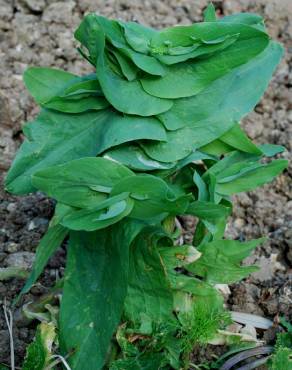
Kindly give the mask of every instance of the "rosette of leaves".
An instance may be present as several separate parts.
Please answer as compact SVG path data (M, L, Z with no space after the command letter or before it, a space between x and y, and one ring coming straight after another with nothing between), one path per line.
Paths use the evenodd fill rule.
M69 242L65 280L59 320L59 341L63 356L71 354L68 360L73 369L178 369L188 364L187 356L194 341L207 342L226 321L222 298L215 288L218 283L231 283L239 280L256 270L254 266L241 267L240 263L262 240L242 242L223 239L227 218L231 211L231 194L251 190L271 180L287 166L286 160L266 160L285 149L278 146L253 144L239 126L240 119L253 109L262 95L283 53L281 46L269 38L261 17L253 14L238 14L216 20L214 8L210 5L205 13L205 21L188 26L169 27L160 31L134 23L111 20L95 14L86 15L75 33L81 55L92 65L92 74L81 76L51 68L32 67L25 72L23 81L42 110L35 120L25 125L23 131L26 138L19 151L6 178L6 189L17 195L40 190L57 201L55 213L48 230L38 246L34 268L21 294L27 292L37 279L50 257L68 235ZM196 216L198 220L192 245L176 246L175 217L185 214Z

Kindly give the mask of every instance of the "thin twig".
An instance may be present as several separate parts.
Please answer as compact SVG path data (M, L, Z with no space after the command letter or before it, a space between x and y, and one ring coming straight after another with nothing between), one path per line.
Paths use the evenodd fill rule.
M9 334L10 346L10 352L11 366L11 370L15 370L15 362L14 349L13 330L13 316L11 310L7 308L7 302L5 297L3 307L4 315L5 319Z

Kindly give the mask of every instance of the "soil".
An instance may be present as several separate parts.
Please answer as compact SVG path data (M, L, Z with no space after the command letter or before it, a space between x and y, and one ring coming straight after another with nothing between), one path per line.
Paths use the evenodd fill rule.
M30 65L58 67L81 74L88 68L76 51L72 33L86 12L95 11L106 16L136 21L159 28L176 24L188 24L202 19L202 11L207 4L205 0L73 0L66 1L43 0L0 0L0 171L3 178L22 140L21 125L36 115L38 110L22 84L22 73ZM247 262L260 264L261 270L243 281L230 287L231 291L227 301L228 309L262 315L272 319L281 315L292 321L292 218L292 205L290 183L292 173L291 168L272 183L252 192L235 196L233 215L228 225L227 234L231 238L245 240L267 235L270 239L257 249ZM286 49L285 57L276 72L267 92L252 114L245 118L243 124L249 136L257 143L271 143L283 145L288 149L281 157L289 158L291 151L292 92L290 88L292 81L291 63L292 55L292 0L214 0L218 15L242 11L256 12L263 15L271 35L283 43ZM48 224L55 205L41 194L35 194L24 197L16 197L5 193L1 185L0 196L0 267L16 266L29 269L33 261L36 247ZM65 259L65 249L61 248L50 261L41 279L25 297L24 302L34 301L48 290L62 273ZM19 367L23 360L26 346L33 338L35 331L35 323L24 323L16 318L14 326L15 362ZM6 297L8 302L15 298L24 281L16 278L0 282L0 305ZM0 363L9 363L9 338L2 311L0 317ZM193 361L200 362L212 357L214 351L209 347L200 354L195 354ZM186 241L190 236L194 220L188 218L183 221Z

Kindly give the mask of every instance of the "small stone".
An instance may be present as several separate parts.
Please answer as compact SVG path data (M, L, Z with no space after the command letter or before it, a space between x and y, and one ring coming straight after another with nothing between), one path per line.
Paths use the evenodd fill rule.
M234 222L234 224L235 228L239 229L239 230L243 228L245 224L245 220L241 218L237 218Z
M64 2L59 1L61 2L56 2L49 5L45 10L43 14L43 21L48 23L52 23L66 24L70 25L70 24L72 20L72 14L73 10L76 5L77 4L73 1L68 1Z
M252 274L252 278L261 282L267 281L272 279L276 271L285 271L285 267L279 262L277 260L278 255L276 254L271 254L270 258L267 258L263 256L261 256L257 263L260 269L259 271Z
M47 225L48 224L48 220L43 218L37 217L31 221L28 225L28 230L30 231L35 229L38 228L43 225Z
M228 298L230 296L231 292L231 291L228 285L226 284L216 284L215 287L218 291L222 293L225 298Z
M23 251L25 252L19 252L11 254L5 260L7 267L20 267L25 269L29 269L31 268L35 258L35 254L34 253Z
M43 0L23 0L24 4L30 9L33 11L38 12L42 12L44 9L46 5L45 1Z
M17 204L15 203L9 203L7 207L6 208L8 212L14 212L17 208Z
M13 7L12 2L5 0L0 0L0 12L2 20L7 21L9 21L13 16Z
M6 253L0 252L0 262L1 262L6 258L7 254Z
M31 289L32 290L30 290L33 295L38 295L45 294L46 292L46 288L43 286L39 284L34 285Z
M0 120L2 129L5 125L7 128L11 128L13 124L10 113L9 105L9 101L8 97L1 92L0 95ZM1 5L0 7L0 12L1 10Z
M265 303L267 303L266 307L268 311L270 316L277 314L279 311L279 303L278 298L273 298L275 299L270 299L270 300Z
M248 136L252 139L254 139L260 137L264 129L263 119L261 115L255 112L253 112L244 120L244 124L243 126Z
M30 231L34 230L37 226L35 225L34 221L31 221L28 225L28 230Z
M19 245L17 243L13 242L9 242L5 247L5 251L9 253L14 253L18 251Z
M16 144L12 137L12 131L8 130L3 130L3 128L0 128L0 173L2 169L3 170L8 170L15 155L16 148Z
M243 334L249 335L252 338L256 341L257 339L257 332L255 328L251 325L247 325L245 326L239 331Z

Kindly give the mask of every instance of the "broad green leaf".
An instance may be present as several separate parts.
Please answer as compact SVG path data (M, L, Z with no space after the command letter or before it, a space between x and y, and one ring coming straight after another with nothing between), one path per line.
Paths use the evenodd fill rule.
M218 160L216 157L200 151L195 151L185 158L178 162L177 167L178 168L180 169L191 163L199 162L205 160L209 160L216 161Z
M42 322L37 328L36 336L34 342L29 345L27 349L26 355L22 369L23 370L45 370L50 364L52 353L52 347L54 342L56 338L56 334L55 329L56 329L52 323L48 323Z
M138 71L138 69L130 59L122 54L114 50L111 50L111 51L115 57L120 67L123 74L126 78L128 81L132 81L136 79Z
M45 104L49 101L54 97L64 90L68 83L74 81L77 77L76 75L60 70L52 68L35 67L31 67L26 70L24 74L24 81L26 87L37 102L41 105Z
M209 54L213 54L227 48L235 42L238 38L238 34L235 35L227 36L221 42L212 44L213 43L197 43L195 48L190 47L190 51L183 54L177 55L168 55L170 54L163 55L159 54L155 55L158 60L167 65L171 65L192 59L192 60L196 58L206 56Z
M205 146L200 148L203 151L211 154L220 156L221 155L235 150L236 149L245 152L258 155L262 155L262 150L254 144L252 142L247 136L243 130L241 129L239 124L235 124L231 129L224 134L218 139L210 143Z
M197 95L193 97L176 100L172 108L165 113L158 116L168 130L176 130L181 127L194 125L196 122L205 120L210 117L216 118L218 114L226 117L222 120L231 119L237 122L245 115L251 111L259 100L267 86L272 74L280 59L283 53L282 47L278 43L270 42L266 50L249 62L231 71L225 76L211 83L207 88ZM218 135L217 138L222 135Z
M234 32L234 34L240 34L238 40L226 49L221 51L210 57L197 62L189 61L170 66L166 75L158 79L153 77L141 80L144 90L150 94L156 97L168 99L170 98L175 99L185 97L189 97L199 93L211 83L217 79L227 74L233 69L249 61L264 50L268 44L268 37L264 33L246 25L233 25L230 23L221 23L214 22L210 23L203 23L190 26L190 31L187 36L190 41L190 35L197 37L196 29L200 28L198 34L210 40L216 35L216 39ZM178 33L181 32L181 27L176 27L171 30ZM184 28L189 26L180 26Z
M141 315L146 315L151 319L157 323L165 320L169 321L175 319L172 315L173 303L173 299L169 280L157 249L157 244L160 238L167 237L167 235L157 228L146 228L135 240L130 249L129 277L128 288L125 304L125 314L127 319L139 323L141 320ZM141 311L142 306L143 310Z
M130 215L131 217L143 220L162 216L164 218L170 213L183 213L188 206L189 198L188 196L177 197L176 195L164 180L154 176L145 174L135 176L131 176L123 179L114 186L110 196L119 194L122 192L129 192L131 197L135 202L133 209Z
M215 116L198 121L191 127L185 127L176 131L171 131L167 132L167 140L164 142L154 143L156 142L143 142L141 145L148 156L155 160L163 162L170 162L183 159L192 154L192 152L214 140L233 127L234 121L232 120L224 119L225 110Z
M132 61L141 68L142 66L147 69L151 66L155 68L154 64L158 66L159 62L154 59L142 54L136 53L127 47L122 35L121 29L117 22L108 20L103 17L97 16L93 14L88 14L84 19L75 34L75 36L89 51L92 58L96 63L97 68L96 73L104 94L109 102L118 110L124 113L131 114L137 114L143 116L149 116L161 113L166 111L173 105L172 101L164 99L163 100L149 95L144 91L139 81L127 81L117 74L110 68L110 64L104 53L106 42L105 38L109 39L114 47L119 47L124 54L131 58ZM161 64L160 69L164 69ZM87 36L90 35L90 40Z
M225 134L220 137L220 140L234 148L241 151L253 154L260 155L262 154L262 151L250 140L242 129L241 129L239 124L235 124L232 128L232 129L226 132Z
M128 81L122 78L111 69L107 60L104 55L105 40L103 35L99 32L99 55L97 61L97 76L105 96L110 103L119 111L129 114L136 114L142 116L150 116L164 112L170 109L173 103L171 100L157 98L146 93L143 89L139 81Z
M96 14L91 13L86 16L82 21L77 29L74 34L75 39L79 41L88 51L90 55L86 55L82 50L80 50L84 57L90 61L95 67L98 55L98 39L96 36L101 32L101 28L97 18Z
M31 183L31 177L37 170L79 158L91 156L95 156L112 147L130 141L141 139L162 140L166 140L165 131L160 122L154 118L148 118L123 116L109 110L105 110L97 112L91 112L74 115L70 115L44 110L35 120L24 127L24 132L26 139L22 145L11 167L6 179L6 189L10 192L18 194L24 194L35 190Z
M98 110L106 108L109 104L102 95L98 81L90 75L82 77L78 77L68 72L50 68L46 68L32 67L27 70L24 75L24 80L27 88L35 99L41 106L62 112L73 113L78 113L90 110Z
M264 18L259 15L254 13L250 13L246 12L247 13L238 13L225 16L217 20L220 22L224 22L237 23L244 24L252 26L259 26L259 30L260 29L264 30Z
M211 227L206 227L209 226L207 221L203 220L199 220L195 228L192 243L195 247L197 247L204 242L208 242L214 239L215 239L215 234L217 230L212 229L212 225L215 229L214 224L211 224Z
M73 355L68 358L71 367L75 370L83 370L85 365L89 369L102 370L109 349L112 336L120 320L127 291L129 256L129 246L144 225L132 222L122 222L107 229L90 233L82 232L72 232L70 236L63 294L60 315L60 345L64 356L74 349ZM113 279L117 283L113 285Z
M148 55L142 54L136 51L129 47L123 34L122 28L120 23L114 20L110 20L104 17L100 16L96 16L96 17L107 40L116 48L118 52L130 58L135 65L141 70L147 73L160 76L165 74L165 70L158 60Z
M167 128L181 127L183 121L189 126L176 131L167 132L167 142L163 143L142 145L145 151L151 158L160 161L169 162L183 158L190 154L192 150L203 146L218 138L234 126L235 122L237 122L253 108L260 98L264 91L275 67L278 63L282 54L282 48L279 44L271 42L268 48L256 58L238 69L236 69L226 76L216 81L212 84L200 94L191 98L178 100L168 114L162 115L158 118L163 121ZM257 84L254 83L256 77Z
M239 35L240 39L245 39L255 37L256 35L263 36L255 30L244 25L232 24L219 24L216 22L204 22L202 23L196 23L189 26L178 26L166 28L155 34L151 40L151 50L152 54L163 55L169 54L169 50L181 47L187 48L196 45L205 44L207 45L223 43L229 36Z
M182 266L188 269L188 266L191 266L201 259L198 259L198 251L194 248L182 248L181 253L179 253L176 246L159 247L159 253L168 274L168 278L171 282L171 286L174 292L174 310L177 312L187 312L193 307L193 303L200 301L213 305L213 307L222 307L223 299L214 288L206 282L190 276L183 274L176 268Z
M268 144L261 144L263 145L259 145L259 148L264 155L268 157L271 157L277 154L281 153L285 151L285 147L284 147L280 145Z
M61 245L68 233L67 229L60 225L54 225L56 226L51 226L41 240L36 250L36 254L34 263L30 274L28 278L17 299L18 300L22 295L27 293L31 288L38 278L43 271L49 259L56 251Z
M203 13L204 17L204 21L207 22L215 22L217 20L216 17L216 11L214 6L211 2L204 11Z
M211 155L213 155L219 157L227 153L234 151L234 148L231 146L225 143L219 139L217 139L202 147L200 147L200 150Z
M187 212L194 215L200 219L196 227L193 240L193 245L200 245L203 240L215 239L222 238L224 234L226 225L226 220L227 216L231 213L231 208L230 204L226 203L222 204L216 204L212 202L208 202L208 199L212 199L214 200L212 184L210 184L208 190L207 184L195 170L194 174L193 179L198 189L198 200L190 204Z
M52 100L45 104L45 107L51 109L67 113L80 113L85 112L89 110L101 110L107 108L109 105L108 101L103 97L97 97L91 96L93 97L85 97L77 100L75 99L66 99L57 97L52 99Z
M260 159L260 156L255 155L243 152L234 151L226 155L222 160L218 161L207 170L203 175L204 181L211 175L215 179L219 177L226 177L225 173L230 174L234 174L234 165L240 170L244 166L248 164L253 164Z
M74 80L74 83L70 83L62 92L60 96L64 98L75 99L83 97L92 95L97 96L103 96L102 92L95 73L94 73L87 75Z
M149 56L135 52L130 49L122 47L119 47L120 52L131 59L134 64L141 70L151 75L158 76L162 76L166 74L166 72L164 66L156 59L150 56Z
M157 31L151 28L147 27L146 27L135 22L125 22L119 21L119 25L124 29L124 35L127 42L131 47L131 48L140 53L147 54L148 54L150 41L153 36Z
M249 191L268 182L270 182L286 168L288 164L288 160L276 160L268 164L259 164L255 166L250 166L238 172L235 176L223 178L217 181L216 188L216 192L220 194L229 195L245 191Z
M55 212L53 217L50 222L50 227L56 226L56 225L60 224L64 217L72 211L73 207L66 205L60 202L57 202L55 208Z
M195 245L200 245L201 243L206 241L220 239L224 237L224 235L226 227L226 217L222 217L220 218L216 218L208 220L209 219L202 219L202 222L205 228L205 234L202 240L197 244ZM231 212L231 207L229 207L229 208Z
M187 214L190 214L195 216L201 219L212 221L221 218L226 218L230 213L230 209L222 205L218 204L214 204L213 202L201 201L195 201L191 203L190 203L186 211Z
M188 306L184 306L184 299L186 299L185 295L189 296L190 295L194 298L194 302L205 302L206 305L212 305L218 307L222 307L222 303L223 301L222 297L211 284L208 283L197 278L192 277L178 273L174 273L172 277L172 284L173 288L176 292L175 303L174 309L179 312L183 312ZM189 270L190 265L186 268Z
M218 161L218 158L209 154L202 152L196 150L181 160L167 163L168 162L158 162L162 165L165 166L169 166L169 169L161 170L155 172L159 177L166 178L174 174L178 171L183 169L190 164L198 162L199 163L204 160L207 160ZM180 175L183 172L179 172ZM185 187L188 188L188 186Z
M201 177L197 171L195 171L193 176L193 180L198 189L198 201L206 201L209 199L208 188L207 190L207 185Z
M258 270L258 267L254 266L240 266L240 262L249 255L251 251L264 241L264 239L258 239L243 243L238 241L228 240L214 240L213 242L201 244L197 249L203 254L199 259L192 264L187 265L187 269L197 275L202 277L211 283L220 283L225 284L233 283L247 276L251 273Z
M235 163L234 163L228 167L216 176L216 182L224 183L233 181L235 179L245 175L250 172L262 167L262 165L259 161L260 157L252 157L250 158L246 158L246 160L244 161L239 161ZM233 152L236 154L239 152Z
M62 219L61 224L72 230L79 230L90 231L99 230L107 227L111 225L116 223L128 215L132 210L134 205L134 201L129 198L129 193L122 193L116 196L110 197L103 201L97 206L89 209L73 210L67 215Z
M134 170L140 171L144 171L161 170L173 168L175 165L175 163L165 163L154 160L147 156L145 152L138 146L132 145L128 145L126 146L121 146L112 149L108 151L104 154L104 158L110 159L120 163Z
M71 161L64 164L44 169L35 173L32 178L32 182L34 187L46 193L57 200L68 205L81 208L94 208L110 193L115 184L116 184L124 178L133 175L133 172L124 166L104 158L87 157Z

